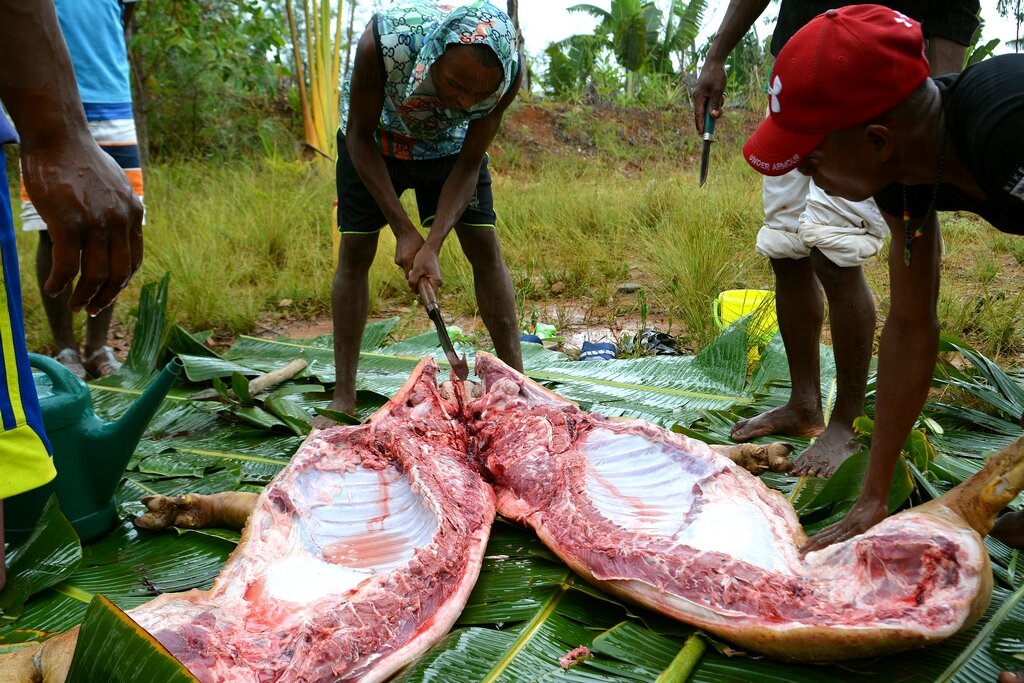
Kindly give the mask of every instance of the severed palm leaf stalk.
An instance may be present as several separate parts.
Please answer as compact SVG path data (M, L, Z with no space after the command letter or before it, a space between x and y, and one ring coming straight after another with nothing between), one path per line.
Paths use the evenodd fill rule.
M332 9L330 0L304 0L302 8L304 21L303 32L305 51L301 42L292 0L286 0L285 4L292 44L304 131L304 144L322 160L333 161L333 136L339 123L340 67L340 48L342 41L342 6L340 1L332 19Z

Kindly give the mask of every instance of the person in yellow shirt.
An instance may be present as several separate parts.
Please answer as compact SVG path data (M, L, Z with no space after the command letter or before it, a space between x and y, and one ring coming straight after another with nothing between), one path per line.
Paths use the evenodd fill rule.
M0 114L0 185L6 187L4 145L19 141L25 187L51 232L53 265L45 284L45 292L52 297L71 287L69 307L96 315L109 306L135 273L142 260L142 206L118 165L100 150L89 133L68 53L61 34L52 0L26 3L19 0L0 0L0 42L5 48L0 63L0 97L18 132ZM9 194L0 192L0 250L3 299L0 314L0 500L47 483L55 476L25 347L19 275ZM0 525L0 589L6 584L2 531Z

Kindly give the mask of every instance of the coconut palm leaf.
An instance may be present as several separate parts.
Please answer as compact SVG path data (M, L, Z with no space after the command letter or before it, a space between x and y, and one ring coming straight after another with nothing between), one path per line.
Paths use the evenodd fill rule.
M965 343L950 335L944 333L940 339L940 351L960 353L973 365L974 372L962 371L947 363L939 365L936 379L938 383L961 388L999 410L1008 418L1019 422L1024 412L1024 388L995 363Z

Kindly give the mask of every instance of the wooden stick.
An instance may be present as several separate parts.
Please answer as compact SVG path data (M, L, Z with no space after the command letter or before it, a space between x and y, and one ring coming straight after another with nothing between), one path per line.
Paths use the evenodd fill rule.
M254 396L274 386L292 378L308 366L307 360L301 358L295 358L286 365L276 370L258 376L249 381L248 389L250 397ZM221 395L216 389L209 388L196 392L189 396L189 400L205 400L214 399ZM230 389L229 393L233 395Z

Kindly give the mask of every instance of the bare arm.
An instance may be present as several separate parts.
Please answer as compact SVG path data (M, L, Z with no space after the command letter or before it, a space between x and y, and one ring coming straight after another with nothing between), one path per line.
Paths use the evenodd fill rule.
M351 81L349 111L345 142L354 165L363 183L375 200L391 227L397 241L395 262L408 275L414 259L424 241L402 206L389 177L383 158L375 140L375 134L383 107L385 83L371 24L362 34L357 47Z
M769 4L770 0L731 0L725 16L711 44L692 95L694 107L694 120L697 131L703 134L703 124L706 102L710 102L712 109L712 116L717 119L721 116L722 99L727 79L724 63L728 56Z
M142 260L141 205L117 164L99 149L89 134L67 50L61 34L52 1L0 0L0 43L5 47L0 83L0 96L20 133L24 185L49 230L53 243L53 267L44 288L50 296L61 292L81 273L70 300L72 309L87 308L93 315L109 305L134 274Z
M410 287L415 291L420 278L428 277L435 290L440 287L441 281L437 259L443 242L472 199L478 180L480 167L486 153L500 126L504 113L515 98L521 84L523 68L517 78L492 112L486 116L471 122L455 166L443 186L438 202L437 214L432 225L424 246L416 256L414 266L408 275Z
M819 549L861 533L886 517L888 496L894 471L903 445L921 411L928 393L938 353L939 326L936 313L940 277L941 241L938 221L934 213L929 217L924 234L914 242L912 260L909 269L904 263L904 228L900 220L883 212L892 234L889 258L891 306L880 340L877 386L876 415L869 462L862 493L844 520L823 530L803 547L804 552Z

